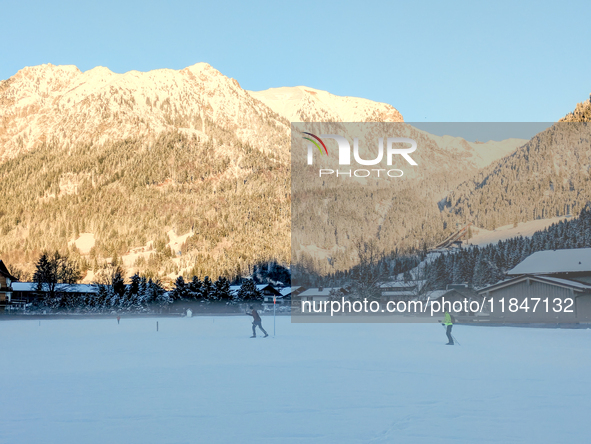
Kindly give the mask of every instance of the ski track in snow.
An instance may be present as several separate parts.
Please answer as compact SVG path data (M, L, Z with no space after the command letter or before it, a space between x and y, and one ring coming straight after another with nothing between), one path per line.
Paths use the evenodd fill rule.
M263 315L263 325L272 336L250 340L251 324L248 317L197 317L136 319L123 317L119 326L115 319L57 320L14 320L0 322L0 371L4 377L1 397L0 443L225 443L248 442L277 443L475 443L527 443L586 442L591 389L588 383L590 329L573 330L455 326L453 331L463 346L445 347L446 335L437 324L292 324L289 317L277 317L277 338L272 337L273 319Z

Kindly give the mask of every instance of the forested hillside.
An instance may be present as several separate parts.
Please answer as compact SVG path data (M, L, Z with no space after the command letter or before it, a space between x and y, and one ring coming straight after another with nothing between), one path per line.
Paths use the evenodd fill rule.
M495 283L505 278L505 273L536 251L562 249L591 248L591 208L587 206L582 209L578 218L562 221L534 234L531 238L518 237L483 247L471 247L455 252L441 255L429 265L427 274L431 289L445 289L447 284L460 283L467 283L476 287L481 287Z
M365 179L328 176L321 177L308 166L304 157L305 151L292 152L292 255L307 269L325 275L349 269L357 263L356 243L361 239L375 238L380 252L386 256L396 253L401 254L433 247L459 228L465 219L454 213L440 211L440 202L466 178L477 174L480 161L474 149L461 137L442 145L442 140L405 123L388 124L376 123L363 125L363 129L354 124L314 124L292 125L292 146L299 146L301 137L296 133L301 129L317 134L348 134L350 139L360 137L359 145L368 151L362 155L367 159L375 159L377 147L362 140L376 141L384 135L409 138L417 142L418 149L411 155L418 165L412 166L401 157L393 159L392 168L401 168L404 173L402 177L388 178L385 172L378 178L375 174ZM339 167L336 156L323 158L322 168L347 170L355 169ZM526 142L515 139L514 147ZM388 168L384 162L381 168Z
M591 180L589 172L591 168L591 127L587 123L559 122L536 136L513 154L484 169L472 179L465 182L447 196L444 206L444 211L454 214L483 228L492 229L507 224L571 214L578 214L591 198Z
M68 242L83 232L94 232L97 241L89 256L79 257L83 270L97 268L104 260L122 256L133 247L143 246L154 239L153 249L147 261L136 264L137 268L149 275L180 273L229 277L247 271L252 264L263 261L287 262L289 251L289 166L272 155L266 155L236 140L231 133L212 128L210 133L216 133L216 144L174 132L162 134L148 146L144 140L132 139L99 145L85 144L67 148L57 145L46 145L0 165L0 191L4 197L0 214L0 247L4 261L10 264L32 264L43 250L68 250ZM169 242L165 234L171 229L178 233L192 233L178 253L164 246Z

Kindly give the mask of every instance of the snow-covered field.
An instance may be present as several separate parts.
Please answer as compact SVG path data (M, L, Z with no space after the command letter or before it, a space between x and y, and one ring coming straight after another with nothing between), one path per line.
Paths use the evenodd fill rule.
M570 219L570 216L563 216L547 219L541 219L525 222L520 222L515 228L513 224L506 225L492 231L481 228L472 228L474 234L472 238L468 240L468 244L481 246L485 246L489 244L495 244L501 241L520 236L527 237L532 237L535 232L541 231L555 223Z
M0 443L105 443L461 443L563 443L588 442L591 389L589 382L591 330L570 330L455 326L454 331L462 346L446 347L444 329L437 324L291 324L289 317L277 317L277 337L249 339L251 328L248 316L226 317L160 318L114 320L20 320L0 322L0 375ZM272 317L263 317L263 326L273 335Z

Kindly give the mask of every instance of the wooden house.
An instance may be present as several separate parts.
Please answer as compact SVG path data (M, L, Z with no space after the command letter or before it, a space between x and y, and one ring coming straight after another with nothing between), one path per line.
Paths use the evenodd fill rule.
M491 322L508 323L551 323L555 324L568 323L591 323L591 247L581 249L551 250L537 252L529 256L506 274L511 278L479 290L479 294L486 299Z
M5 265L1 259L0 262L0 312L3 312L7 306L11 304L12 294L12 285L17 279L12 276Z

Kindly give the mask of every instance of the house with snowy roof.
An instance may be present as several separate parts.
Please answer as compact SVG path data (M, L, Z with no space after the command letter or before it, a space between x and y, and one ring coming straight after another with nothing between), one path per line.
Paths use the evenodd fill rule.
M486 299L491 322L510 323L591 323L591 247L580 249L554 250L535 252L506 273L510 278L482 289L478 293Z
M290 287L280 288L276 288L271 286L272 290L267 291L267 294L263 294L263 308L272 308L273 304L279 305L281 306L286 305L290 305L291 301L291 294Z
M272 287L274 291L268 290L267 294L263 294L263 301L262 305L264 310L273 310L274 305L282 310L286 310L282 307L291 307L292 298L291 296L293 291L291 287L280 287L278 288Z
M296 296L305 291L305 288L301 286L293 286L289 287L285 287L281 288L278 289L283 297L286 298L292 298L292 296Z
M281 297L281 293L274 287L270 284L258 284L254 287L261 293L264 301L270 299L272 303L273 297ZM230 294L236 297L242 285L230 285Z
M5 265L1 259L0 261L0 312L3 312L7 306L11 304L12 294L13 290L12 285L17 279L12 276Z
M396 302L401 301L409 301L416 298L419 294L419 290L421 283L413 281L408 282L402 281L391 281L380 284L380 290L381 298L383 302L392 301Z
M591 283L591 248L582 248L580 249L548 250L536 252L529 256L512 269L507 272L507 276L540 275L568 279L578 280L577 281Z
M327 301L334 297L341 297L346 295L349 292L342 287L325 287L322 286L314 288L310 288L300 293L297 297L299 301Z
M277 303L277 304L288 305L290 304L292 299L292 295L295 296L299 295L300 293L304 291L304 288L300 286L296 286L292 287L283 287L275 288L279 293L279 295L271 294L264 296L264 303L273 304L274 297Z
M34 282L13 282L12 286L13 292L12 301L13 305L23 305L42 299L49 292L42 289L38 291L38 284ZM76 297L81 297L90 294L95 294L99 291L95 285L85 284L69 284L57 283L54 290L58 294L67 294Z
M278 296L269 295L264 297L263 306L268 309L273 309L272 305L275 303L278 305L287 307L293 304L299 305L299 300L298 296L304 291L305 291L305 287L299 286L295 286L291 287L280 287L275 289L281 294Z

